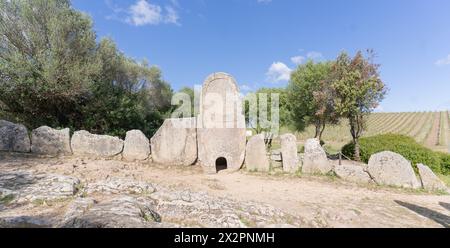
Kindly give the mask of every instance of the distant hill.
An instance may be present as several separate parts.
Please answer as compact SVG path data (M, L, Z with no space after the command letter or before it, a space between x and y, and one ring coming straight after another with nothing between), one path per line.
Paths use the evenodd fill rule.
M404 134L412 137L418 142L434 150L448 152L450 148L450 111L444 111L442 112L411 112L389 113L373 113L368 117L367 126L367 130L363 136L370 136L387 133ZM339 149L341 145L345 144L351 140L351 136L349 130L348 121L342 120L339 125L327 126L323 135L323 140L335 149ZM314 136L314 129L311 125L304 132L296 134L300 141Z

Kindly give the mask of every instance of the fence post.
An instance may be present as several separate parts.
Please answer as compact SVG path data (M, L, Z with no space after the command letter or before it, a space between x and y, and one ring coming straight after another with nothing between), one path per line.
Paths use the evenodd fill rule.
M342 154L343 153L339 152L339 165L343 165L341 163L342 158Z

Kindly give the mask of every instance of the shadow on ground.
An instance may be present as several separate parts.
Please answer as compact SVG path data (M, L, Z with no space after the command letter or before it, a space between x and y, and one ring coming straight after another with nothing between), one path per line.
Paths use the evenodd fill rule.
M439 205L440 205L449 211L450 211L450 203L440 202L439 201Z
M450 216L443 214L431 209L423 207L413 204L397 200L394 200L396 203L420 215L430 219L438 223L444 227L449 228L450 226ZM450 204L445 203L441 202L440 205L446 208L448 208ZM443 204L445 204L448 206L443 206Z

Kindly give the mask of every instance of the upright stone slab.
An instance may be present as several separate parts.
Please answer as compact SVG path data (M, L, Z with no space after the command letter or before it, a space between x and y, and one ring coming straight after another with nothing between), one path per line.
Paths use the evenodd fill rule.
M196 122L196 118L184 118L180 119L166 119L163 124L151 139L151 148L152 158L155 163L180 166L188 166L194 164L197 159L197 143Z
M148 138L139 130L131 130L126 133L126 137L124 143L124 147L122 155L124 160L129 161L135 161L144 160L148 158L150 153L150 143Z
M368 163L368 172L377 184L384 185L388 185L409 188L419 188L420 186L410 162L403 157L399 154L392 152L388 151L384 151L371 156Z
M60 130L54 129L47 126L42 126L32 131L31 148L32 153L55 156L58 155L71 155L72 153L70 142L70 131L68 128Z
M422 185L424 189L432 191L435 190L441 190L446 191L447 189L446 185L438 178L428 166L421 164L417 164L417 166L419 173Z
M25 126L2 120L0 120L0 151L17 152L30 152L31 146L30 138L29 137L28 132Z
M281 146L282 163L283 167L283 171L289 173L293 173L297 172L299 168L299 164L297 144L295 135L291 134L285 134L280 136Z
M241 99L240 99L238 87L235 81L230 75L223 73L214 73L207 78L203 85L200 101L200 112L198 118L197 128L198 148L198 156L199 162L205 173L215 173L221 170L236 171L241 168L245 157L246 141L246 130Z
M82 130L83 131L76 131L72 137L71 144L74 155L79 156L83 156L93 158L109 158L118 155L122 152L123 148L123 142L120 138L106 135L98 135L92 134L86 131Z
M265 145L264 140L264 135L260 134L251 137L247 143L246 150L245 161L246 169L250 171L268 172L270 169L270 164L268 159Z
M313 174L325 174L329 173L332 169L332 165L328 160L327 156L323 148L322 148L318 139L309 139L305 142L304 149L304 157L302 169L302 173Z

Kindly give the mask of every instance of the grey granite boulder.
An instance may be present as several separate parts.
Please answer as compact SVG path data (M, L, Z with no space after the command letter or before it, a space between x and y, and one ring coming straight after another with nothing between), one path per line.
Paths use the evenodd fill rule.
M446 185L438 178L428 166L421 164L417 164L418 171L420 176L421 182L424 189L432 191L435 190L441 190L446 191L447 189Z
M296 139L295 135L291 134L285 134L280 136L281 144L281 150L283 169L284 172L293 173L297 172L299 168L299 161L297 151L297 146Z
M303 163L302 170L303 173L312 174L325 174L329 173L332 169L332 165L328 160L327 156L323 148L322 148L318 139L308 139L303 147L305 147Z
M157 163L170 165L187 166L194 164L197 159L197 134L195 126L195 118L182 118L178 119L166 119L163 124L151 139L151 146L152 160Z
M72 137L71 144L74 155L79 156L83 156L95 158L109 158L118 155L122 152L124 142L120 138L106 135L95 135L83 130L75 132Z
M264 141L264 136L261 134L251 137L247 143L246 148L245 163L247 170L252 171L268 172L270 168L269 158L268 160L265 144Z
M29 136L26 127L20 124L17 124L2 120L0 120L0 151L19 152L30 152L31 144Z
M419 188L420 186L410 162L403 157L399 154L392 152L388 151L384 151L371 156L368 163L368 172L378 185L386 185L409 188Z
M368 173L364 170L363 166L358 165L354 164L343 164L341 165L335 165L334 167L334 171L338 177L343 179L347 181L364 184L368 184L373 182Z
M147 159L149 157L150 151L150 143L148 138L139 130L131 130L126 133L126 137L125 139L123 153L122 153L124 160L130 161L143 160Z
M71 155L72 153L70 145L70 131L68 128L60 130L54 129L47 126L42 126L32 131L31 147L31 151L34 153L44 155Z

